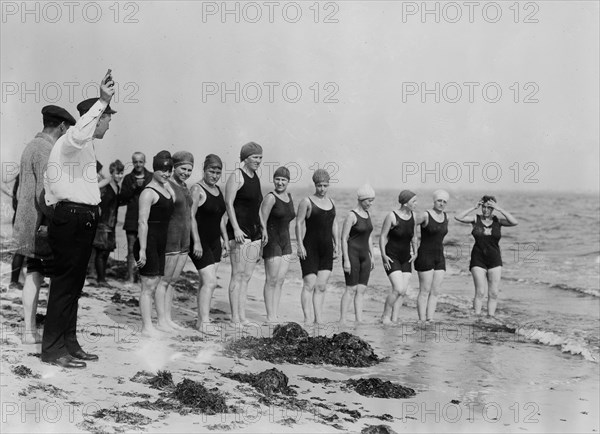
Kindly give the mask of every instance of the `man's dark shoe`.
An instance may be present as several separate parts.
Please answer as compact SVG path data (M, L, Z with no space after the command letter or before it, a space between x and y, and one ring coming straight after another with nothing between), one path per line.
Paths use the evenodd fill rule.
M58 366L65 368L84 368L87 366L85 362L79 360L75 360L72 356L66 355L53 360L43 361L46 363Z
M96 361L100 358L97 355L93 354L87 353L80 349L78 351L71 353L71 356L75 359L90 361Z

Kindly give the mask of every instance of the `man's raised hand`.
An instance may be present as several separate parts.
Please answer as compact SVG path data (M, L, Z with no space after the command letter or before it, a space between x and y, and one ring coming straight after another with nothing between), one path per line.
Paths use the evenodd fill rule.
M114 85L114 81L112 77L112 70L109 68L107 72L100 84L100 99L108 104L109 104L115 92Z

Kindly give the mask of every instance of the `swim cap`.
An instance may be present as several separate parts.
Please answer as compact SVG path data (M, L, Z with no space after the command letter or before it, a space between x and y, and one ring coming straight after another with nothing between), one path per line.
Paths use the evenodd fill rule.
M172 157L174 168L178 167L178 166L186 164L190 164L194 167L194 159L193 155L189 152L185 151L180 151L175 153L174 153Z
M312 179L315 184L323 182L329 182L330 180L330 176L328 172L324 169L317 169L313 174Z
M208 169L209 168L217 168L222 169L223 165L222 161L219 156L218 156L214 154L208 154L205 158L203 168L204 171Z
M373 199L375 198L375 192L373 188L368 184L366 184L362 186L357 190L357 196L358 200Z
M408 203L416 194L413 192L409 190L402 190L399 195L398 200L401 205Z
M255 155L262 155L263 151L262 147L258 144L254 142L250 142L242 146L240 153L240 161L243 161L250 156Z
M169 152L164 149L154 156L153 161L153 170L157 172L157 170L166 172L172 170L173 166L173 161Z
M282 166L275 171L273 177L274 179L278 177L287 178L288 182L290 179L290 172L286 167Z
M449 199L449 193L442 189L438 190L437 190L433 193L433 197L434 201L438 199L438 198L442 198L446 200L447 202Z

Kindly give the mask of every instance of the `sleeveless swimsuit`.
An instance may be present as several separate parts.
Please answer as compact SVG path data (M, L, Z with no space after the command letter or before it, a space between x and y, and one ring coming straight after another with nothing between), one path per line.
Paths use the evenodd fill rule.
M196 258L191 251L189 255L198 271L212 264L220 262L222 250L221 239L221 231L220 226L223 214L227 211L223 195L218 186L219 195L215 196L211 193L202 185L198 184L204 189L206 196L206 200L202 205L198 207L195 217L203 252L202 258ZM193 246L193 240L190 245Z
M173 254L188 253L190 245L190 241L191 223L190 218L191 196L187 186L182 186L170 180L168 180L175 193L175 199L174 210L170 219L167 234L166 255Z
M448 219L446 213L443 213L444 219L441 223L435 220L427 210L429 217L427 227L421 227L421 242L418 251L418 255L415 261L415 270L419 271L440 270L446 270L443 244L443 240L448 232Z
M321 270L332 270L333 266L333 249L332 228L336 214L333 202L331 210L324 210L318 206L309 198L312 210L310 216L306 220L306 232L303 240L303 244L306 250L306 259L300 260L303 277L310 274L316 274Z
M390 270L385 270L388 275L396 271L400 271L404 273L411 273L410 252L410 247L411 241L414 235L414 216L411 211L411 217L407 220L400 218L396 212L394 212L396 225L388 231L388 241L385 248L386 254L392 261Z
M167 236L167 230L170 218L173 212L174 206L173 199L165 196L160 192L152 187L147 186L146 188L152 189L158 194L159 198L157 202L151 206L148 221L148 226L146 244L146 264L138 270L142 276L164 276L165 259ZM137 239L134 246L134 258L139 261L139 254L140 248L139 239Z
M237 221L240 228L251 241L256 241L261 239L261 229L259 213L261 203L263 198L260 185L260 181L256 172L252 178L247 175L242 169L239 169L243 177L244 181L242 187L238 190L233 204ZM234 240L234 230L229 220L227 226L227 232L230 240Z
M365 219L354 211L352 211L356 216L357 221L351 228L348 240L348 253L351 269L350 273L344 273L346 286L354 286L359 284L367 286L371 270L371 260L369 246L369 237L373 229L369 213Z
M476 240L471 253L471 259L469 269L476 267L480 267L486 269L494 268L502 265L501 252L500 253L499 241L501 237L501 225L496 216L493 217L491 226L484 225L480 215L476 215L476 222L473 223L473 229L471 233Z
M268 242L263 249L263 258L278 257L291 254L292 252L289 229L289 224L296 216L291 195L288 193L289 201L286 203L273 193L268 193L273 195L276 201L271 210L267 223Z

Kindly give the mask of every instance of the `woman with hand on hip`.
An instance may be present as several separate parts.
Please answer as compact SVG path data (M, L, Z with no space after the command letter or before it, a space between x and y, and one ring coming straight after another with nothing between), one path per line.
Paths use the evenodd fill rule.
M519 223L510 213L500 208L497 204L495 196L484 195L476 205L455 216L456 220L462 223L470 223L473 229L471 233L476 240L471 253L471 258L469 267L474 281L475 293L473 304L476 315L480 316L486 289L488 293L488 299L487 308L489 317L494 317L497 305L502 266L501 254L499 244L502 226L515 226ZM481 206L481 213L474 216L468 216L471 212L475 211ZM493 216L494 211L498 211L503 217Z
M347 314L353 297L354 299L354 310L357 323L363 321L362 312L364 295L371 271L374 267L373 256L373 249L371 235L373 228L369 212L368 212L375 198L375 193L370 185L365 185L357 190L357 206L349 212L342 227L341 242L344 272L346 288L341 300L341 306L340 323L345 323Z
M261 205L260 215L263 229L267 234L268 241L263 250L266 277L264 289L264 297L268 322L279 322L278 311L282 288L291 259L292 250L289 229L289 224L296 216L292 196L286 192L290 177L290 171L285 167L279 167L273 175L274 191L266 195Z
M382 323L387 324L397 321L400 308L403 302L403 298L407 291L412 271L412 264L417 257L416 220L414 216L417 201L416 194L409 190L402 190L398 199L400 207L397 211L390 212L384 220L380 236L380 246L384 268L392 285L392 289L386 300L382 317Z
M253 142L249 142L242 147L240 157L243 167L231 174L226 184L225 199L228 216L227 231L230 242L231 260L231 278L229 288L229 295L232 314L231 319L233 323L247 323L245 311L247 295L247 288L255 267L260 257L261 244L267 244L267 234L262 232L259 212L263 197L257 171L262 161L263 151L261 146Z

